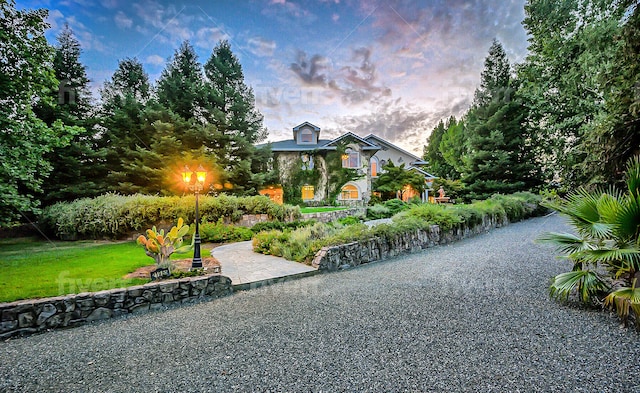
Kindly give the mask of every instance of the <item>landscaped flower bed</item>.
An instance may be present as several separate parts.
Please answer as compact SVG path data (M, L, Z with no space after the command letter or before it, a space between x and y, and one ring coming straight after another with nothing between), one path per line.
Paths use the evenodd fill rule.
M395 215L391 224L383 224L370 228L364 224L343 225L338 223L320 223L294 230L272 230L259 233L253 239L254 251L266 254L281 256L287 259L310 264L318 251L324 247L382 238L389 239L418 230L427 230L437 224L442 231L464 227L472 227L482 223L488 219L494 221L517 221L539 214L546 210L540 207L541 197L530 193L519 193L508 196L496 195L487 200L467 205L443 206L445 205L423 204L412 205L407 209Z

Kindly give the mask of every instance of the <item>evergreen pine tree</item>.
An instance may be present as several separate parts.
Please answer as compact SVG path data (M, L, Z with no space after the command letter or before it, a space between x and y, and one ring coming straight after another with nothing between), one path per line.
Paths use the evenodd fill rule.
M100 91L102 99L101 118L101 124L104 130L101 136L100 145L105 157L106 175L104 188L111 191L117 191L125 193L132 192L131 181L138 174L131 173L125 169L130 168L138 157L138 147L150 149L153 131L149 127L145 127L145 109L150 97L151 90L148 76L140 62L136 59L126 58L120 62L110 81L106 82Z
M216 127L215 141L211 146L228 182L233 185L233 193L255 193L264 180L264 173L255 172L270 155L266 152L257 152L255 144L265 139L267 135L267 131L263 124L263 117L255 107L255 101L253 90L245 84L243 71L240 63L232 51L227 41L220 41L214 49L211 56L204 66L205 75L207 79L205 85L206 94L205 115L210 123Z
M203 76L200 63L198 61L198 57L193 48L188 41L184 41L174 55L163 71L157 83L157 98L159 103L181 117L186 120L195 119L197 122L202 120Z
M47 158L53 166L53 170L48 180L43 186L42 200L47 203L98 195L101 191L96 180L103 176L102 165L102 158L97 151L94 138L94 129L95 121L91 113L90 95L88 87L89 80L86 75L85 67L80 61L81 47L71 28L66 23L57 39L53 67L59 86L57 90L52 92L54 105L50 106L41 106L39 110L43 118L48 124L53 124L57 120L61 120L65 125L80 127L79 131L68 146L59 147L48 153Z
M528 143L528 137L525 133L523 125L526 113L526 109L517 98L517 83L510 75L510 66L502 45L494 40L486 59L480 87L476 91L474 103L467 117L468 152L464 159L466 164L463 180L471 198L485 199L496 193L510 193L529 189L538 183L538 178L533 155Z

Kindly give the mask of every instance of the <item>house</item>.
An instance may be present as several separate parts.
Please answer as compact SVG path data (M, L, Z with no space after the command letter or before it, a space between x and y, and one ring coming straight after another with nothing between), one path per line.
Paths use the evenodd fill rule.
M339 203L346 205L367 203L373 194L372 182L383 171L382 167L390 161L399 166L404 164L407 169L417 171L423 175L427 184L435 177L421 168L426 162L414 155L373 134L364 137L348 132L334 139L321 139L321 129L307 121L293 128L292 138L270 143L274 158L273 165L279 174L280 183L267 186L259 192L280 203L301 200L308 205L318 205L335 200ZM411 188L402 193L405 200L418 196L425 200L428 194L419 195Z

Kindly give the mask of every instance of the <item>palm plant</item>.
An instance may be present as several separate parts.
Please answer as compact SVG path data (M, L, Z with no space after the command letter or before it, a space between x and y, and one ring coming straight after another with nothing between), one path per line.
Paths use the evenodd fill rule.
M635 317L636 324L640 329L640 288L636 288L636 281L640 276L640 157L636 157L628 161L626 175L627 190L623 192L610 188L607 192L599 191L591 191L581 188L558 201L549 201L544 204L568 218L576 234L548 232L537 239L541 242L555 244L565 257L573 263L572 271L560 274L553 279L550 288L550 296L566 300L573 292L577 293L580 300L586 303L599 303L604 301L604 305L615 307L625 326L632 311Z

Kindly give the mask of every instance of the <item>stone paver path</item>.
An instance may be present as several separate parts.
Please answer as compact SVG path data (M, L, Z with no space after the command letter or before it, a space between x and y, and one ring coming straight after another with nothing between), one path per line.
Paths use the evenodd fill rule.
M211 250L211 255L217 259L220 263L222 268L222 274L230 278L233 285L250 283L317 271L313 267L299 263L286 260L286 259L269 255L265 255L253 252L251 241L247 241L219 246Z

